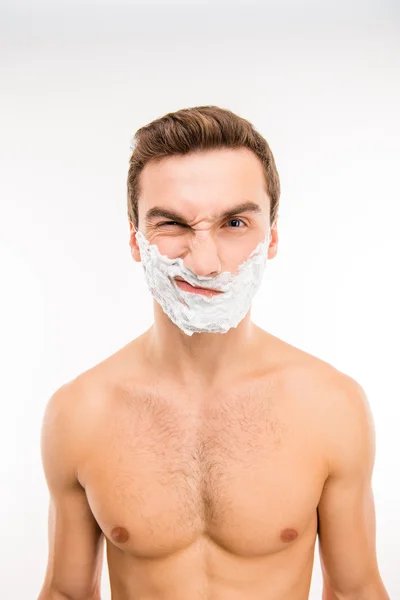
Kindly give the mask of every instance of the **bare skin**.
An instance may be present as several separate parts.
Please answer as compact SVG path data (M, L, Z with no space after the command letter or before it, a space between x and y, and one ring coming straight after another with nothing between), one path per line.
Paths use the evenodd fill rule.
M327 474L327 457L322 443L329 427L328 411L322 409L324 379L328 379L333 368L257 328L257 341L252 354L252 370L220 383L219 388L190 389L160 378L146 362L146 334L78 378L78 384L93 391L79 407L79 435L74 437L79 458L78 479L99 531L106 541L112 600L166 600L203 599L306 600L309 593L318 523L317 508Z
M224 334L201 333L186 337L154 301L154 325L144 334L58 390L48 404L43 426L42 457L51 499L49 518L49 562L40 600L99 600L103 548L105 539L113 600L308 600L317 532L324 550L324 599L366 597L376 600L388 600L376 565L374 508L370 484L373 460L372 428L362 393L353 381L326 363L265 332L250 321L250 310L240 324ZM221 151L169 158L165 161L143 168L139 209L139 230L168 257L181 256L196 275L213 276L228 269L232 273L266 235L269 219L269 198L265 191L262 167L254 155L248 150ZM185 210L183 225L161 215L146 218L158 206L172 213ZM258 204L260 210L243 209L229 221L219 215L249 200ZM272 224L268 258L276 256L278 238L276 222ZM141 261L131 222L130 246L134 260Z

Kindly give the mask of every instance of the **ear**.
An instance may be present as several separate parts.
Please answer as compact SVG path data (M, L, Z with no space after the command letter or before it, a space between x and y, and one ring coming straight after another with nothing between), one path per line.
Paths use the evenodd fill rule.
M278 237L277 223L279 216L279 214L275 219L275 220L271 228L271 238L268 250L268 259L273 259L277 255L279 236Z
M141 262L141 258L140 251L136 238L136 231L132 222L130 221L129 220L130 231L129 244L131 249L131 253L133 258L136 262Z

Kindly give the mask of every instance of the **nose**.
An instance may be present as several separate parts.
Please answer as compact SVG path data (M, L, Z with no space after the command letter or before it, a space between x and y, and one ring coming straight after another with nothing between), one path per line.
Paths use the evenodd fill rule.
M184 264L198 276L213 277L217 275L221 272L221 263L219 258L216 244L211 235L203 234L197 236L192 242L189 250L184 259Z

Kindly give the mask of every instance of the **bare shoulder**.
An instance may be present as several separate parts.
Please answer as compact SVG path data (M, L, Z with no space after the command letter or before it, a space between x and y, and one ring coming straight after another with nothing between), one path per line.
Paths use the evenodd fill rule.
M288 343L275 336L269 334L265 339L264 347L266 359L274 362L274 370L281 372L285 382L289 385L296 385L303 384L309 394L312 388L320 394L323 390L324 396L328 401L335 395L339 393L343 399L352 397L365 398L365 393L361 385L353 377L320 358Z
M67 388L75 398L76 409L83 409L86 407L93 409L100 406L106 397L118 387L123 386L127 379L133 381L140 378L143 369L142 365L143 361L143 334L128 343L81 373L73 379L62 386L66 392Z
M44 412L41 431L42 448L56 448L58 452L62 452L63 456L68 457L68 462L73 465L78 475L78 466L87 450L97 413L95 406L100 406L99 395L87 375L79 375L74 379L63 384L55 390L47 401Z
M362 453L362 448L368 447L374 452L375 434L373 417L366 391L359 381L325 361L317 357L274 337L276 354L280 359L283 387L292 397L296 398L299 406L307 410L309 423L320 429L322 443L332 464L347 453L356 453L358 447Z
M113 412L113 402L118 388L128 387L138 378L140 354L135 340L119 350L60 386L52 394L46 404L43 418L42 431L45 436L50 435L63 438L63 443L74 455L75 463L79 464L90 450L100 431L110 423L110 416Z

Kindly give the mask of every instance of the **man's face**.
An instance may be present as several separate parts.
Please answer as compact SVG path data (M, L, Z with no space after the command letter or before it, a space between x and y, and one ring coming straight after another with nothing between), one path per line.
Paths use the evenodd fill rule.
M181 257L186 265L197 275L212 277L224 271L236 272L239 265L247 259L259 242L264 241L268 231L269 223L270 201L266 191L262 165L256 156L246 148L234 149L221 149L180 156L167 157L159 163L149 162L140 175L141 191L138 208L139 216L139 229L146 237L150 244L156 244L160 253L170 258ZM141 261L132 223L130 241L134 260ZM277 247L277 231L274 223L268 257L274 258Z

